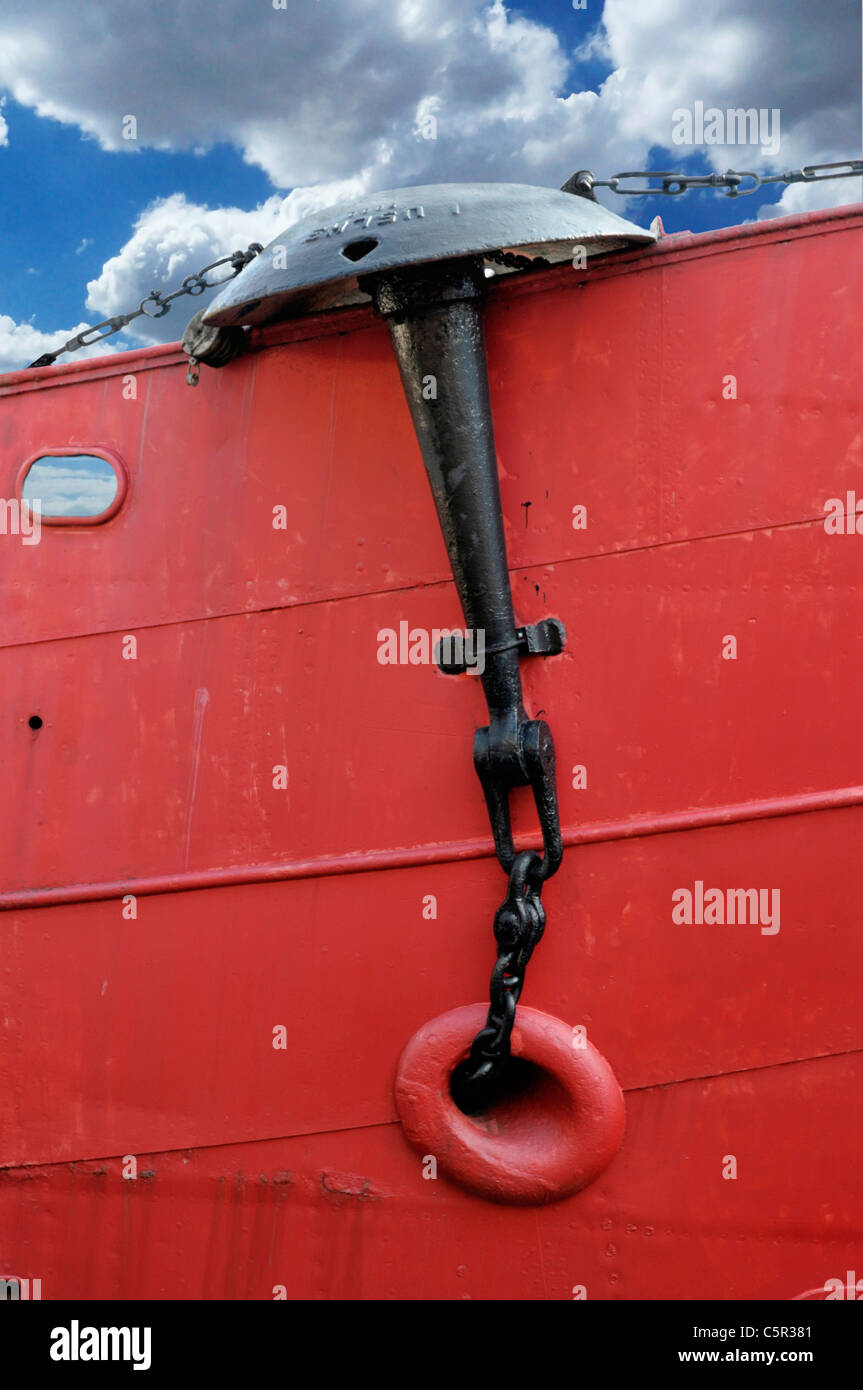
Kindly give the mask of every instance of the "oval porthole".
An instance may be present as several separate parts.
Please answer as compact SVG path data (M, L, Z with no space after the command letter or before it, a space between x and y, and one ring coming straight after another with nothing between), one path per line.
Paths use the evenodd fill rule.
M27 464L21 474L20 499L40 514L43 522L58 524L90 524L106 520L118 510L126 491L126 476L121 464L109 456L71 450L59 450L55 453L41 454Z

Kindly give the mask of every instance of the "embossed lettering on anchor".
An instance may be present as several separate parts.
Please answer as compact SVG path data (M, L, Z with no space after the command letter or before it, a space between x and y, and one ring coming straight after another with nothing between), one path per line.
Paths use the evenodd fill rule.
M395 203L377 205L372 209L365 209L350 213L347 217L333 224L315 229L303 240L307 243L323 238L344 234L350 227L367 229L372 225L382 226L395 223L399 220L409 221L426 217L424 208L421 204L400 209Z

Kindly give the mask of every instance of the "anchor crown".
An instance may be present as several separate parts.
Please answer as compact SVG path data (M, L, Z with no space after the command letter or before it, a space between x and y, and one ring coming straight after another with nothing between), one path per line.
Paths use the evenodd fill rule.
M504 183L462 183L418 186L384 191L310 215L285 230L219 294L204 314L204 323L217 326L250 325L368 301L369 297L359 278L399 268L473 256L486 257L510 254L508 259L539 258L548 265L571 260L574 246L583 247L586 256L653 242L657 235L620 217L590 199L550 188Z

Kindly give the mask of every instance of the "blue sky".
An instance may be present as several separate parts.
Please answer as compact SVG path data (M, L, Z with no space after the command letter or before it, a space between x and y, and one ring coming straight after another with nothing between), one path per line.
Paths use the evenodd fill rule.
M50 331L59 321L74 322L84 314L85 283L98 275L105 260L127 241L140 210L156 199L180 191L193 200L216 205L230 201L251 210L273 191L272 183L261 169L245 164L239 151L224 143L203 155L180 151L169 153L149 149L107 152L75 128L40 116L9 100L3 114L15 136L0 154L5 196L0 231L0 255L5 271L0 292L0 311L18 320L31 317L38 328Z
M18 0L0 0L0 256L0 370L14 369L85 324L132 308L151 287L174 288L188 271L253 239L266 242L298 216L346 196L401 184L477 178L556 185L582 165L604 176L628 167L775 169L860 154L860 0L833 0L814 17L808 0L589 0L584 11L563 0L526 0L519 5L463 0L287 0L280 12L267 0L155 0L140 13L117 0L89 0L84 10L51 0L23 12ZM859 181L730 199L708 191L672 200L603 198L613 209L645 225L659 211L668 230L701 229L860 198ZM710 104L779 108L782 122L782 149L772 161L755 148L673 147L671 112L699 100ZM142 324L143 338L127 334L119 346L180 336L188 314L182 306L161 321ZM419 140L414 126L421 110L434 112L441 133L434 142ZM139 124L135 142L121 139L121 121L131 111Z

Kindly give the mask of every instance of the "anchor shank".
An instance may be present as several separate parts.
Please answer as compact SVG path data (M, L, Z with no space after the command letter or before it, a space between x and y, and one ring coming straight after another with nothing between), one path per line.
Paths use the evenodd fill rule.
M484 280L481 260L473 258L389 272L370 279L369 288L378 311L386 318L468 629L483 631L487 658L482 680L492 725L504 724L511 739L524 718L518 650L488 651L512 641L516 628L508 570L486 363L482 315Z
M562 851L554 773L554 749L550 731L544 721L528 720L524 710L517 634L508 570L481 314L485 280L481 260L473 257L385 272L360 282L386 318L468 629L484 634L485 664L481 677L489 713L489 726L474 733L474 763L484 791L499 861L509 874L515 859L509 804L509 789L527 784L533 787L546 853L536 878L547 877L558 868Z

